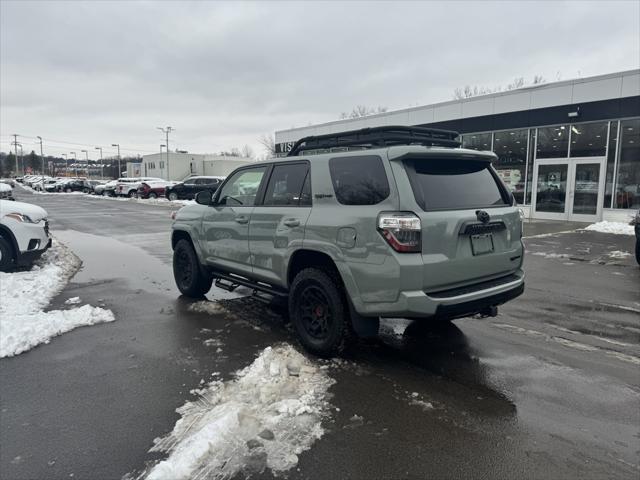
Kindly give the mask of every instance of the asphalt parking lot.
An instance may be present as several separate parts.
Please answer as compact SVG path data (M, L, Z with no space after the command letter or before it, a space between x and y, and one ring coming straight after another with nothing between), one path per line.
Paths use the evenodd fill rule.
M283 474L290 479L371 478L638 478L640 472L640 270L632 258L615 252L633 252L634 237L577 230L565 233L566 225L528 224L525 295L500 309L499 317L489 319L461 319L449 325L410 324L402 320L384 322L380 341L360 343L344 360L330 362L330 375L337 381L331 389L334 410L324 426L327 433L299 458L298 467ZM193 396L188 392L217 371L224 379L251 362L260 349L283 342L296 343L280 313L251 298L226 299L214 288L208 298L221 298L227 311L216 315L187 310L190 300L181 298L173 282L169 239L171 207L79 196L32 195L18 189L16 198L43 206L50 214L52 232L81 258L84 266L50 308L60 307L70 296L111 309L117 318L113 323L75 330L21 355L0 360L0 470L2 478L133 478L161 455L149 452L155 438L170 432L179 417L175 410ZM220 353L204 342L215 335ZM272 478L269 470L251 478Z

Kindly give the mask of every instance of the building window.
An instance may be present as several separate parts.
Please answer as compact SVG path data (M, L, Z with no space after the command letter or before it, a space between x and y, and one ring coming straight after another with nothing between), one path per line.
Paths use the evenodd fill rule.
M160 161L159 163L159 167L160 169L164 169L164 163L165 163L164 161Z
M569 132L569 128L565 125L561 125L561 126L538 128L537 139L536 158L540 159L553 158L564 158L568 156Z
M577 124L571 125L571 134L570 157L584 157L605 156L606 152L607 136L607 122L599 122L597 123Z
M614 204L614 208L636 209L640 208L640 118L620 122L620 131L619 156L615 191Z
M490 151L492 148L492 133L475 133L473 134L467 134L463 135L462 140L462 144L463 148L473 149L477 150L486 151Z
M528 157L527 168L526 193L525 204L530 206L531 202L532 191L533 171L533 167L535 155L536 135L536 128L530 130L529 137Z
M527 143L528 129L521 130L517 130L498 132L494 132L493 150L498 156L498 160L494 163L494 167L500 177L513 194L519 204L524 204L525 186L525 178L527 154Z
M606 171L605 190L603 208L612 208L613 195L612 195L615 160L617 151L618 135L618 121L613 121L610 125L609 133L607 157Z

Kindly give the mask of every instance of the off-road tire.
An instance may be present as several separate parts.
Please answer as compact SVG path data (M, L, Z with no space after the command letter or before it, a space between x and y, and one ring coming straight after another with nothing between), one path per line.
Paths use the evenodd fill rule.
M174 277L177 287L183 295L194 298L202 298L212 287L213 277L203 274L197 255L191 243L185 239L181 239L177 243L174 249L173 258L173 267Z
M0 271L4 272L8 272L13 270L15 261L14 254L12 246L5 238L0 236Z
M305 349L311 353L321 357L331 357L341 354L351 343L354 336L351 326L348 306L341 281L334 273L321 270L317 268L307 268L300 271L295 277L292 283L289 294L289 318L297 333L299 341ZM320 328L326 331L320 333L314 330L312 324L314 320L325 326ZM318 306L309 308L310 297L312 305L316 298ZM322 321L317 319L323 317Z

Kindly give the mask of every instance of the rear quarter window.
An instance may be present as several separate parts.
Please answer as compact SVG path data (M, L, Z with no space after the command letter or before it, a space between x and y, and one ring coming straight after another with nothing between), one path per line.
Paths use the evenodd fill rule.
M508 195L500 184L489 163L454 159L409 159L404 162L416 202L425 210L470 209L509 205Z
M346 205L374 205L380 203L390 195L389 185L385 170L380 157L373 155L345 157L332 158L329 162L330 173L336 197L339 203Z

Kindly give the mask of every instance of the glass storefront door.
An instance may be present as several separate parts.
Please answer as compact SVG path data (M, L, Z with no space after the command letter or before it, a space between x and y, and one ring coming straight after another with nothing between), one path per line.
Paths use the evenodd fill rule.
M605 158L591 158L569 159L546 159L537 161L534 170L534 196L532 204L534 211L534 218L557 220L566 220L590 222L598 220L600 216L601 202L604 186L604 176Z

